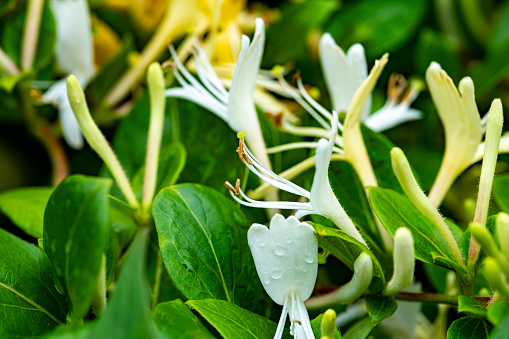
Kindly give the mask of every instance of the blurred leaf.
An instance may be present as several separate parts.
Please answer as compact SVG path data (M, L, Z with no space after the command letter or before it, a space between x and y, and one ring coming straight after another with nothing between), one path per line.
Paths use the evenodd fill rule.
M22 40L26 15L26 1L15 13L2 19L3 26L9 28L0 30L0 46L9 57L13 60L15 64L20 65L21 60ZM54 52L54 47L56 39L56 30L55 21L51 12L48 1L44 2L43 11L37 44L35 51L34 68L39 70L47 66L53 58Z
M431 62L434 61L438 62L442 67L454 80L459 81L460 74L462 66L457 54L457 49L454 43L444 34L425 27L420 33L414 53L414 62L417 72L418 73L424 75Z
M427 12L427 2L423 0L410 1L402 0L387 0L382 2L375 0L359 0L346 3L343 8L334 15L324 29L325 32L329 32L344 50L355 43L360 43L364 46L368 59L380 58L385 52L393 52L411 39Z
M487 313L488 318L493 324L497 325L501 323L504 319L509 318L509 302L507 301L503 301L495 303L488 308Z
M140 231L130 248L121 267L115 290L109 301L104 313L93 328L90 338L114 338L118 339L129 338L162 338L155 325L150 318L149 313L150 297L148 284L145 275L145 261L147 248L148 234L148 228Z
M312 30L319 29L326 21L339 7L339 1L323 0L310 0L312 1L289 2L283 3L280 9L280 17L277 22L269 26L266 33L267 41L264 54L265 64L271 67L275 64L282 64L299 58L303 55L307 54L306 43L306 39L308 35Z
M66 298L59 294L54 287L50 263L44 251L36 246L28 243L0 229L0 265L1 269L0 280L0 312L1 316L0 327L0 338L21 338L36 337L53 328L66 320Z
M348 330L345 334L344 333L343 339L364 339L368 337L374 327L372 323L371 319L368 315L366 317L357 322L351 327Z
M383 270L379 260L373 253L373 252L360 242L338 229L324 226L315 223L307 222L314 227L318 235L318 242L319 246L328 251L346 265L352 271L355 260L363 251L370 256L374 265L374 269L373 274L380 279L383 286L385 283L384 270Z
M482 339L487 338L492 327L488 322L480 318L476 317L464 317L454 321L450 326L447 332L447 339Z
M197 311L203 317L225 338L232 339L243 339L252 338L254 339L273 338L277 328L277 324L266 318L235 305L226 301L214 299L207 299L203 300L193 300L187 301L187 304Z
M168 338L201 338L205 339L214 338L214 337L191 311L188 306L179 299L172 301L158 304L155 308L152 314L152 318L161 332Z
M476 67L471 70L471 76L475 85L476 96L488 96L490 91L492 91L499 83L499 82L508 77L509 73L509 60L506 58L509 53L509 44L502 46L495 51L490 52L481 63L475 65Z
M488 47L489 51L494 52L499 49L503 49L505 46L509 45L509 2L503 2L497 5L499 6L496 10L496 15L498 18L495 23L493 32L490 36L489 45Z
M213 298L226 300L248 308L253 308L257 303L261 288L247 241L247 220L232 200L207 187L194 184L181 184L164 189L157 195L153 205L153 214L159 238L159 243L163 261L172 280L181 293L188 299L198 299Z
M0 209L4 214L10 218L13 223L29 235L35 238L42 238L43 234L43 229L44 213L46 205L53 190L51 187L35 187L31 188L22 188L0 193Z
M372 207L382 224L392 237L399 227L407 227L411 232L414 239L416 258L427 263L434 263L448 268L452 268L458 272L465 270L455 262L438 230L411 202L407 197L388 189L374 187L370 187L369 194Z
M72 307L72 322L79 321L88 313L92 296L100 269L102 256L106 248L109 231L108 194L111 184L110 180L75 175L66 178L55 189L49 199L44 216L44 229L43 240L44 248L52 264L53 270L59 283L70 300Z
M370 316L373 326L377 325L382 321L388 318L394 314L398 307L397 303L394 299L390 298L382 297L378 296L368 295L366 298L366 307L367 311Z
M464 295L459 295L458 298L458 312L465 313L470 313L473 315L485 318L487 317L486 312L486 310L474 299Z
M503 175L499 175L495 176L493 186L493 193L494 199L497 204L505 213L509 213L509 195L506 193L509 192L509 174L505 174Z

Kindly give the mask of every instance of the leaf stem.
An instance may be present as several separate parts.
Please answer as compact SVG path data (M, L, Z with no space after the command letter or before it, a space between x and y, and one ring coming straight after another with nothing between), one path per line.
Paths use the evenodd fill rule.
M422 293L400 292L395 295L395 299L401 300L417 302L424 302L438 304L446 304L454 306L458 306L458 296L454 296L438 294ZM474 299L482 304L488 304L491 298L489 297L472 297Z

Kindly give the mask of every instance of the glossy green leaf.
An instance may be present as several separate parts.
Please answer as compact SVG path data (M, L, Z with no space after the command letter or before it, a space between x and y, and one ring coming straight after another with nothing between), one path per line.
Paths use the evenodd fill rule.
M377 58L386 52L392 52L398 49L411 38L426 13L427 2L423 0L409 2L404 0L385 0L381 6L381 3L375 0L358 0L360 1L349 2L331 18L330 23L325 27L324 31L331 33L341 47L346 48L355 43L361 43L364 47L369 58ZM405 26L405 30L400 28Z
M183 184L164 189L157 195L153 205L153 214L158 234L162 258L167 270L175 285L186 298L191 299L215 298L229 301L248 308L255 305L261 289L247 241L247 220L232 200L207 187L193 184Z
M366 297L366 307L367 311L370 316L373 326L377 325L383 320L388 318L394 314L398 307L397 303L394 299L371 295Z
M58 282L71 302L72 321L77 321L88 314L92 292L94 291L102 256L106 248L109 231L108 194L111 184L111 180L76 175L65 178L51 195L47 205L44 217L44 231L43 240L44 248L50 260Z
M191 312L190 308L179 299L172 301L158 304L155 308L152 314L152 318L160 331L168 338L201 338L205 339L214 338L195 315Z
M466 313L485 318L487 317L486 311L475 299L468 297L464 295L459 295L458 298L458 312Z
M0 229L0 320L0 338L30 338L38 336L60 324L66 321L67 303L64 297L58 293L54 286L51 269L51 265L44 251L36 246L26 242L5 231Z
M31 188L22 188L1 193L0 196L0 211L10 218L12 222L26 233L35 238L42 238L43 234L43 222L46 205L53 190L53 188L47 187L35 187Z
M374 266L374 276L379 278L384 285L385 283L384 271L377 257L373 253L373 252L360 242L338 229L324 226L316 223L308 222L311 226L312 225L319 236L318 241L319 246L328 251L346 265L349 269L353 270L354 263L358 256L363 252L367 253L372 259Z
M150 297L148 284L145 275L145 262L148 238L148 228L140 232L126 255L120 271L115 290L113 293L103 314L93 329L91 337L118 338L159 338L161 337L155 325L150 318L149 313Z
M398 227L407 227L412 233L414 239L415 253L417 259L429 263L435 263L448 268L453 268L458 271L464 271L452 258L449 251L437 228L421 213L420 213L407 197L391 190L377 187L371 187L369 191L370 199L372 207L382 224L391 236L393 236Z
M191 300L186 302L211 324L224 338L235 339L246 339L250 338L257 339L261 339L265 338L269 339L273 338L277 328L277 324L266 318L235 305L226 301L214 299L207 299L203 300Z
M488 338L488 336L492 326L488 322L483 319L476 317L464 317L454 321L450 326L447 332L447 339L481 339Z
M156 192L175 183L184 167L186 158L186 151L183 145L177 142L178 143L173 143L165 147L161 148L159 159L157 176L156 187ZM142 196L143 183L144 179L145 167L143 166L135 175L132 181L133 190L138 193L139 198Z

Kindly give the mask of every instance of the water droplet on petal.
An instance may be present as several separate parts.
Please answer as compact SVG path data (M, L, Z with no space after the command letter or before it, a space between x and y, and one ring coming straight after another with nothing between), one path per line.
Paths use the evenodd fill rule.
M266 242L265 241L261 241L257 244L260 245L258 246L262 248L266 246Z
M270 279L269 281L268 277L266 277L263 279L263 283L267 285L270 283Z
M274 268L271 273L271 277L276 280L282 277L283 273L283 272L284 271L279 268Z
M277 244L275 248L275 254L279 256L283 256L286 252L286 248L280 244Z
M314 254L312 253L306 253L304 258L306 262L310 264L314 262Z
M287 241L285 242L289 244L292 243L293 239L292 239L289 237L287 237L285 241Z

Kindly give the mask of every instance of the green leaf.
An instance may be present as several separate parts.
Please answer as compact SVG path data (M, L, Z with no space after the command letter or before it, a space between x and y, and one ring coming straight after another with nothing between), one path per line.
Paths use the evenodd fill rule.
M65 298L56 291L53 282L50 262L43 250L12 235L0 228L0 312L1 316L0 327L0 338L15 338L36 337L65 321L67 311Z
M379 296L369 295L366 298L366 307L367 311L370 316L373 326L377 325L382 321L388 318L394 314L398 307L397 302L393 299Z
M509 189L509 173L504 175L499 175L495 176L493 187L493 191L494 199L497 204L504 212L509 213L509 196L507 193Z
M50 260L58 282L71 302L72 320L73 322L83 318L89 311L91 296L94 290L101 263L102 256L106 248L109 231L108 192L111 185L111 180L76 175L65 178L51 195L47 205L44 217L44 229L43 240L44 248Z
M487 316L490 321L494 324L497 325L501 323L504 319L509 317L509 302L505 301L501 302L498 302L488 308L487 312Z
M51 187L35 187L31 188L25 188L17 189L1 193L0 196L0 209L12 222L26 233L35 238L42 238L43 234L43 226L44 212L46 205L53 190Z
M372 323L371 318L368 316L367 316L356 323L351 327L348 330L343 337L345 339L365 339L370 334L374 327Z
M137 237L131 246L127 254L124 262L121 268L114 293L113 293L103 314L93 329L90 337L101 338L161 338L155 325L150 318L149 313L150 298L148 282L145 277L145 261L147 249L148 233L148 229L144 229L139 232Z
M454 261L446 245L437 228L421 213L417 209L410 201L407 197L391 190L377 187L370 187L369 194L372 207L382 224L391 236L393 236L398 227L407 227L411 232L414 239L415 252L416 258L427 263L434 263L448 268L452 268L461 273L465 270Z
M250 338L257 339L261 339L265 338L269 339L273 338L277 328L277 324L266 318L235 305L226 301L214 299L206 299L204 300L193 300L187 301L187 304L197 311L203 317L225 338L232 339L246 339Z
M179 176L185 165L186 155L186 151L184 147L181 143L176 142L164 147L160 150L156 186L156 193L163 188L175 184ZM144 180L145 166L143 166L135 175L132 181L132 185L133 189L139 196L141 199Z
M454 321L449 328L447 332L447 339L483 339L488 337L490 331L492 326L488 322L483 319L476 317L464 317Z
M367 253L371 258L374 265L373 267L374 271L373 272L374 276L380 279L382 284L380 285L385 285L384 271L378 259L371 250L357 240L338 229L325 226L311 222L307 222L315 228L315 230L319 236L318 241L319 246L328 251L346 265L352 271L354 263L358 256L363 252Z
M247 242L247 220L232 200L207 187L193 184L181 184L163 190L157 195L153 205L153 214L159 238L159 243L163 261L172 280L181 293L188 299L198 299L213 298L226 300L248 308L256 304L261 290L254 264Z
M509 338L509 316L507 317L506 317L497 325L495 327L492 331L490 335L490 339L504 339Z
M152 314L152 318L160 331L168 338L201 338L205 339L214 338L214 337L191 311L188 306L179 299L172 301L158 304L155 308Z
M321 338L322 336L321 328L321 324L323 317L323 313L318 316L315 319L311 320L311 326L314 334L316 338ZM334 335L334 339L342 339L341 333L340 332L337 326Z
M337 1L319 0L314 1L296 2L289 2L283 3L280 9L280 17L278 21L268 27L267 32L267 41L263 59L270 61L270 68L275 64L284 64L290 60L294 60L299 58L303 55L307 54L306 43L306 39L308 35L312 30L320 28L339 6ZM288 24L291 22L291 30Z
M360 43L364 46L368 58L377 58L386 52L392 52L398 49L405 43L410 40L426 13L427 2L423 0L409 2L405 0L387 0L382 3L376 0L359 0L345 3L345 6L332 17L329 24L325 27L324 31L330 32L341 47L345 48L350 46L355 43Z
M485 308L483 307L474 299L464 295L459 295L458 298L458 312L466 313L469 314L474 315L485 318L487 317L487 314Z

